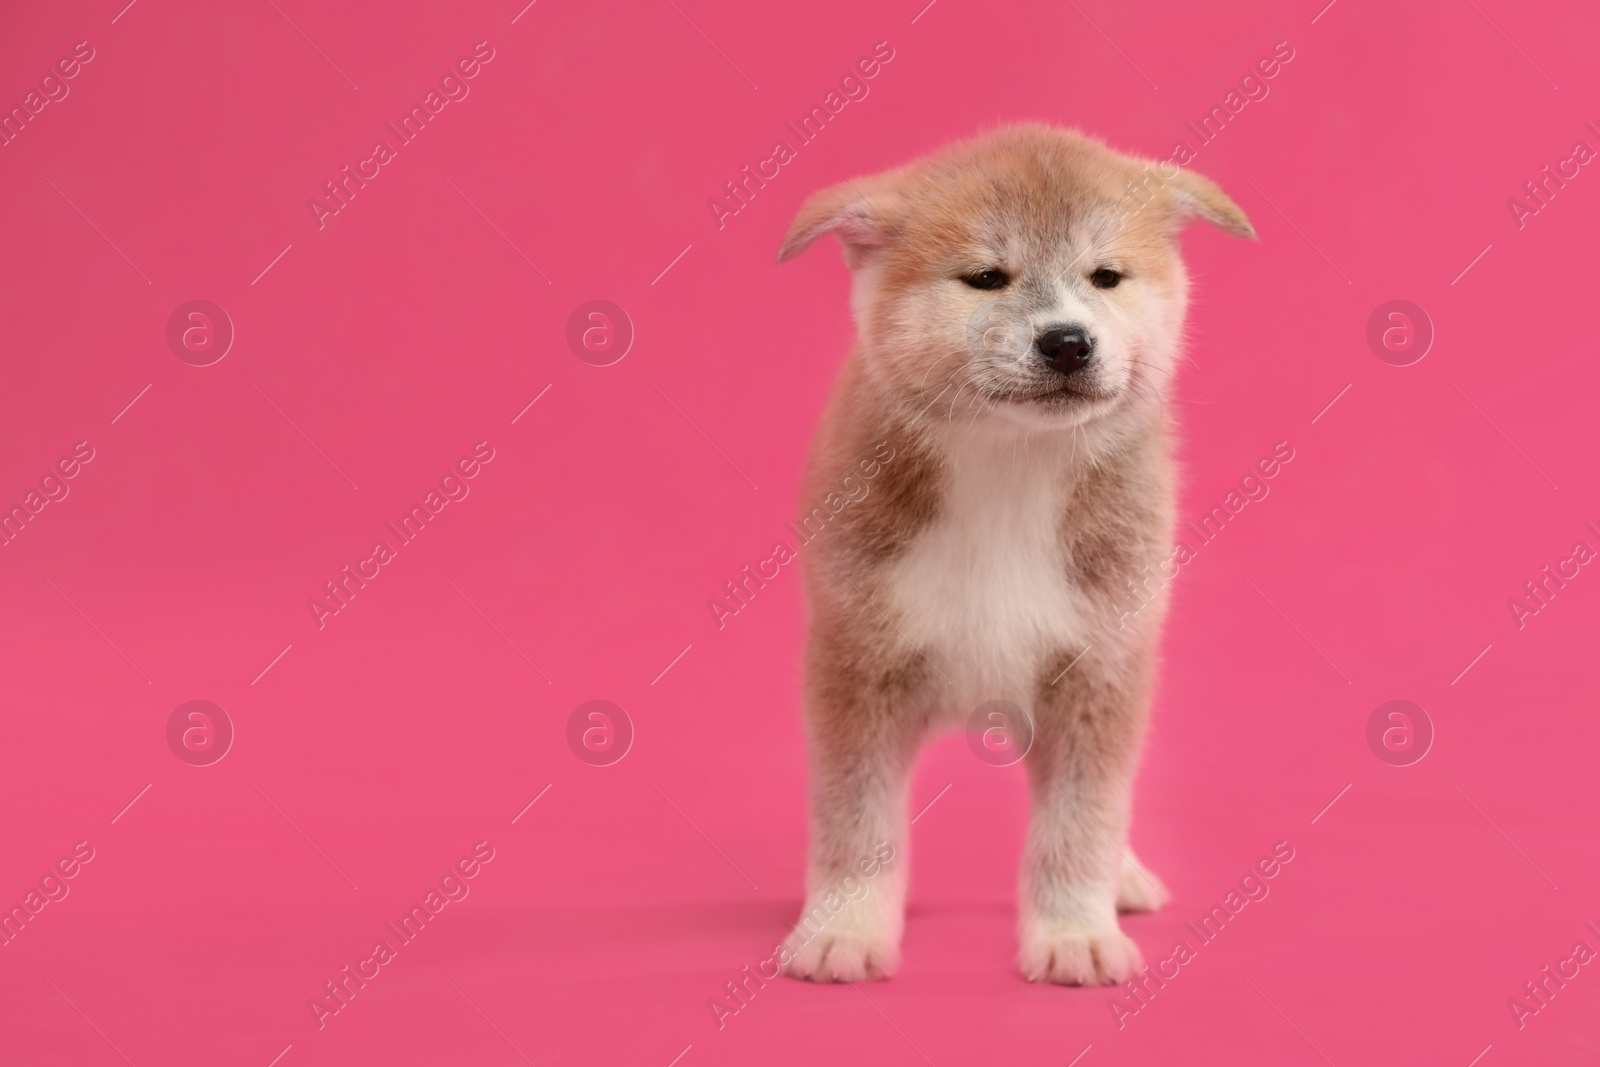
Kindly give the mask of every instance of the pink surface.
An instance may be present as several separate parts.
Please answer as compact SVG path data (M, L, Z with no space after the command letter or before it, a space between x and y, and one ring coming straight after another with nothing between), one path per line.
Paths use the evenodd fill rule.
M93 52L0 150L6 229L0 503L39 508L0 552L6 741L0 748L0 897L45 902L0 951L0 1059L9 1064L966 1064L1592 1064L1600 1050L1600 972L1569 959L1576 941L1600 950L1593 698L1600 576L1586 565L1520 626L1507 601L1600 534L1592 307L1600 182L1572 145L1600 146L1593 9L1504 3L1217 5L822 3L772 9L720 0L313 5L297 0L9 5L0 37L0 98L17 106L80 40ZM779 236L805 194L1009 119L1047 119L1160 158L1280 40L1294 57L1192 162L1235 196L1262 232L1259 245L1194 231L1192 341L1175 408L1184 426L1184 517L1203 514L1280 440L1296 458L1179 577L1133 838L1177 897L1164 913L1125 920L1152 965L1278 841L1295 851L1269 888L1120 1027L1112 991L1030 987L1012 969L1014 879L1026 807L1019 769L987 767L951 738L920 765L911 908L901 975L860 989L770 982L720 1028L707 1002L781 938L800 901L804 836L804 760L797 693L803 606L791 568L718 632L706 601L786 534L807 437L850 336L844 267L830 247L776 269ZM721 229L707 203L883 40L894 58ZM1421 763L1391 767L1367 747L1368 716L1392 698L1420 704L1437 735ZM622 706L635 735L620 763L585 766L565 741L572 709L595 698ZM1423 307L1436 335L1420 363L1392 367L1367 347L1368 316L1391 298ZM568 350L568 316L596 298L625 308L636 335L621 361L594 367ZM221 361L194 367L168 347L167 320L192 299L221 306L236 335ZM220 705L236 734L223 760L197 767L168 747L168 719L191 699ZM373 144L481 41L492 51L414 140L372 164ZM385 563L362 562L480 441L493 451L420 534ZM369 965L375 943L464 857L473 871L416 941ZM309 1002L348 965L378 973L320 1028ZM349 564L377 574L320 627L309 602ZM347 165L374 176L320 226L308 204ZM1520 1023L1507 1003L1547 965L1577 973ZM1536 214L1507 207L1548 164L1570 175ZM81 441L94 458L40 484Z

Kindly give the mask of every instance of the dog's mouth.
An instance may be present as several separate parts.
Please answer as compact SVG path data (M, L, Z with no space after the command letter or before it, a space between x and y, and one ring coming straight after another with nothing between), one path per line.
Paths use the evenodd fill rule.
M1051 407L1078 406L1109 403L1115 400L1119 394L1116 390L1095 387L1089 383L1068 380L1030 389L1018 391L1004 398L1014 403Z

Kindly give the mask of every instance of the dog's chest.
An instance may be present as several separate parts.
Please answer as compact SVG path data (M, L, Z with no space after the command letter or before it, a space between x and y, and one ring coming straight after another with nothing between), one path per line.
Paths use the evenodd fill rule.
M921 530L889 571L889 593L897 625L941 673L953 705L967 708L991 699L1009 699L1027 705L1045 659L1081 642L1089 614L1083 594L1069 582L1062 532L1072 504L1071 458L1050 447L972 435L952 443L941 479L937 518Z

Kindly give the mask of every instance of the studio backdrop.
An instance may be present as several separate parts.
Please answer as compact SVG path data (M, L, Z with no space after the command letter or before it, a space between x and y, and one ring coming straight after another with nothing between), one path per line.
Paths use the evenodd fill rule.
M1600 527L1593 322L1600 110L1593 7L1472 0L1196 4L889 0L770 5L691 0L314 3L303 0L11 2L0 19L0 815L0 1060L14 1065L709 1064L1591 1064L1600 1053L1600 808L1594 796ZM852 485L801 492L809 441L854 338L849 269L832 238L779 266L782 239L807 197L1019 121L1078 130L1165 173L1204 174L1249 216L1256 242L1194 225L1180 239L1192 282L1182 359L1165 401L1179 468L1174 544L1122 609L1133 620L1159 589L1168 609L1128 842L1173 894L1162 910L1121 920L1144 960L1133 982L1077 988L1025 981L1016 964L1017 874L1029 809L1026 765L959 725L922 754L910 783L904 858L913 862L901 968L888 982L806 983L777 973L805 893L808 762L802 695L806 567L906 452L867 453Z

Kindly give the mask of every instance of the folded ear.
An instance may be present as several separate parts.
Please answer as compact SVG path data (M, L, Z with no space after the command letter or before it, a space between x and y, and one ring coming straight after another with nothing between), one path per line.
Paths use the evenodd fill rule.
M825 234L834 233L843 247L847 265L854 269L865 255L888 244L898 233L895 218L900 201L883 178L850 180L812 194L802 206L786 234L778 255L778 263L786 262L798 255Z
M1226 233L1243 238L1256 239L1256 232L1242 209L1234 202L1211 180L1199 174L1180 169L1179 174L1172 180L1170 202L1173 215L1181 224L1196 219L1207 221Z

